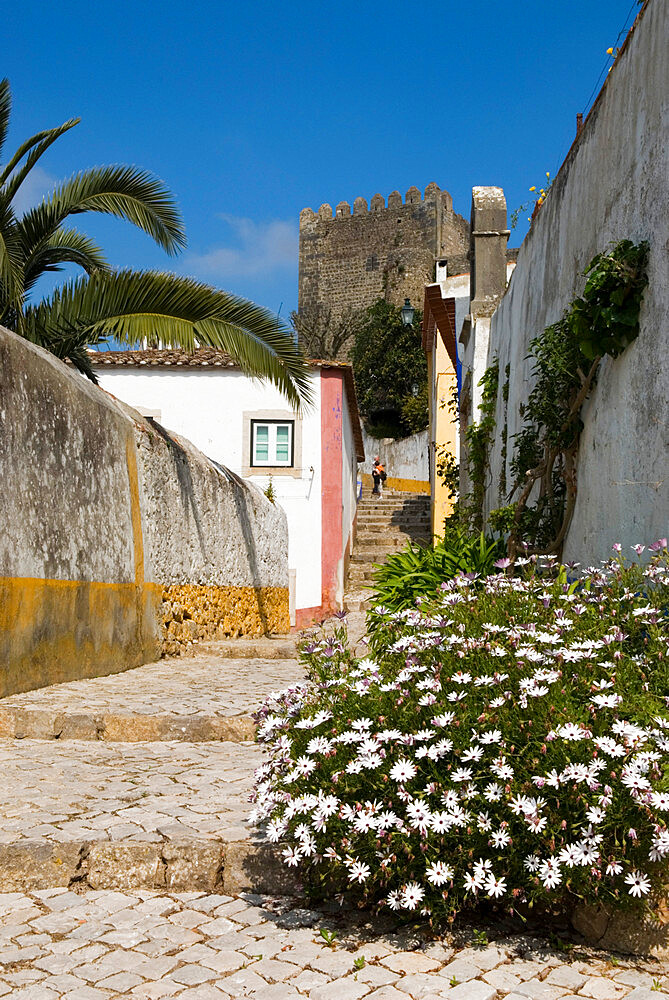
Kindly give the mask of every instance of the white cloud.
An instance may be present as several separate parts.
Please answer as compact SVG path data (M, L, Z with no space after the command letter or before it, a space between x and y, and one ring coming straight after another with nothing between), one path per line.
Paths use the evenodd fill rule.
M22 216L25 212L41 202L44 196L52 190L56 183L56 178L50 175L37 164L27 176L14 198L12 203L14 211L17 216Z
M243 277L263 277L293 270L297 267L298 247L298 224L280 220L257 222L248 218L222 214L220 216L229 231L229 238L224 246L215 247L203 254L189 254L184 263L188 269L204 276L220 280Z

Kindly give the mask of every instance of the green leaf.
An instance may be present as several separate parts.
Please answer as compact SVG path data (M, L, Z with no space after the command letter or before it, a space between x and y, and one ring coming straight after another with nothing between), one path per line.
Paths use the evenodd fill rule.
M132 346L145 340L151 346L160 344L191 351L200 346L210 346L228 352L246 373L269 381L276 385L296 408L312 401L310 370L289 331L272 313L252 303L191 279L155 271L139 272L125 270L118 272L97 272L66 284L45 301L26 310L26 325L32 339L39 343L41 337L55 337L60 333L84 337L91 345L110 337Z

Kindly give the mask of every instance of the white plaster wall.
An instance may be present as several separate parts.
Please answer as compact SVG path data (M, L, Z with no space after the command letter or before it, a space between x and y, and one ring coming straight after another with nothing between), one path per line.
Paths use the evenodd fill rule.
M560 316L574 295L582 291L584 280L580 273L595 253L622 238L650 241L649 283L642 306L640 335L618 360L604 359L595 391L585 409L578 468L578 498L563 557L590 563L608 556L611 544L619 539L624 545L652 541L669 533L669 370L666 362L669 342L669 257L668 250L669 179L669 5L663 0L650 0L625 48L617 60L579 138L562 167L522 247L508 291L493 318L487 364L499 356L501 379L507 362L511 370L508 423L509 457L513 437L522 424L518 409L531 387L531 366L526 358L530 340ZM487 508L498 506L501 440L497 434ZM498 428L502 417L501 391L498 400Z
M112 369L98 368L97 373L102 387L131 406L160 413L159 423L191 441L211 458L240 475L247 456L243 455L243 412L257 410L282 410L290 413L290 406L280 392L271 385L254 380L234 369L185 369L124 367ZM288 566L296 571L296 608L315 607L321 605L321 458L320 371L315 369L311 376L314 405L302 413L302 462L299 477L273 475L272 482L279 503L287 515L289 542ZM264 490L269 478L263 475L245 477Z
M363 439L365 451L365 463L360 465L360 471L371 474L374 457L378 454L384 464L388 478L387 487L393 489L392 479L411 479L427 482L429 478L429 436L428 429L402 439L387 438L377 439L368 435L363 428Z
M343 407L342 463L342 558L339 563L338 576L337 600L343 605L344 586L345 584L344 575L345 568L343 556L352 531L357 509L357 471L358 467L351 415L348 406Z

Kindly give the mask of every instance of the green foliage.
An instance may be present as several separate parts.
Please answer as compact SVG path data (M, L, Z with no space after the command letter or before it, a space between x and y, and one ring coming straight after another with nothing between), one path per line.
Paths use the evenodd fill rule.
M276 490L274 489L272 477L270 474L268 484L263 493L273 505L276 501Z
M104 166L81 171L56 186L38 205L19 216L14 207L17 194L49 146L79 123L75 118L58 127L42 131L25 141L0 169L0 323L63 359L69 358L81 372L96 381L86 349L111 337L132 347L143 340L153 347L160 343L189 350L201 345L222 348L238 361L244 371L274 383L296 407L310 398L310 374L290 330L271 313L252 303L190 279L159 272L111 271L101 248L91 238L66 224L71 217L94 211L128 221L151 237L167 254L174 255L187 245L182 219L173 195L157 177L134 166ZM28 295L43 274L59 271L73 263L86 273L36 305L27 305ZM8 131L11 112L11 93L7 79L0 81L0 154Z
M515 515L515 505L511 504L490 511L488 517L488 523L493 532L500 535L507 535L511 530L513 526Z
M605 354L616 358L638 335L641 299L647 282L648 243L635 244L623 239L605 253L596 254L584 271L587 279L582 297L575 298L562 317L531 342L530 355L534 360L534 385L523 411L524 426L516 437L511 467L513 484L508 500L518 494L509 539L509 552L512 556L522 543L533 552L558 552L567 530L576 499L576 459L582 426L581 409L595 382L600 361Z
M501 542L485 536L483 532L472 536L453 527L446 539L436 544L433 548L420 546L410 543L404 550L392 554L375 569L373 578L376 600L385 607L394 611L415 607L417 600L434 592L442 582L461 573L472 573L486 575L492 572L494 563L503 553L504 547Z
M647 283L646 271L649 249L647 241L637 245L628 240L622 240L607 253L599 253L590 262L583 273L587 278L583 296L574 300L569 314L569 320L584 356L591 360L599 356L607 355L615 358L638 336L641 299Z
M497 358L485 371L479 383L482 388L482 396L479 422L470 424L465 433L467 443L469 475L472 483L472 492L471 505L473 509L473 526L481 530L483 521L483 511L490 446L496 425L495 414L499 381L499 362Z
M420 422L419 415L422 411L427 427L427 409L421 411L422 403L411 401L419 400L427 385L427 365L421 342L422 314L416 310L412 326L404 326L400 309L380 299L364 312L356 332L351 355L360 412L368 424L375 425L382 423L395 430L394 437L412 433ZM402 413L405 405L412 425L412 431Z
M423 430L428 426L429 420L429 407L428 388L427 383L414 395L410 395L405 398L401 408L401 420L402 424L406 429L408 434L414 434Z

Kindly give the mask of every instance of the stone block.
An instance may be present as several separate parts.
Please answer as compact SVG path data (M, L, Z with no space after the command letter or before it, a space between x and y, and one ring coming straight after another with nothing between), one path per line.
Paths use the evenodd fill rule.
M665 901L650 915L643 916L632 912L610 912L601 907L593 907L583 906L576 909L572 915L572 925L588 942L606 950L656 957L663 960L669 959L669 908Z
M4 892L16 890L25 891L60 886L67 886L76 874L80 859L80 844L61 844L55 845L44 842L23 841L19 844L0 845L0 883Z
M140 886L155 888L165 888L165 874L159 844L133 843L116 843L100 842L90 846L83 867L88 885L95 890L112 889L128 890Z
M281 862L278 849L268 845L250 843L246 841L234 841L226 844L224 862L222 891L231 895L247 891L283 895L300 895L300 883L295 873Z

